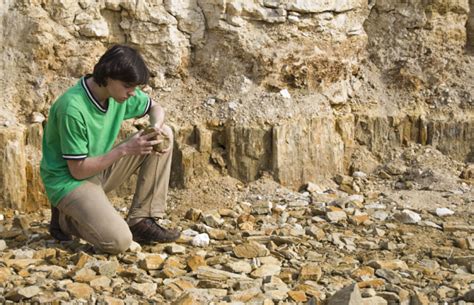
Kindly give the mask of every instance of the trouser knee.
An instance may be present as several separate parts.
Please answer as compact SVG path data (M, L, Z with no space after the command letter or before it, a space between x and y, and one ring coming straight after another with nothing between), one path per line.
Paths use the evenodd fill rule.
M130 231L126 232L121 232L116 234L107 240L101 241L98 246L102 251L112 254L116 254L125 252L130 246L132 242L132 235Z

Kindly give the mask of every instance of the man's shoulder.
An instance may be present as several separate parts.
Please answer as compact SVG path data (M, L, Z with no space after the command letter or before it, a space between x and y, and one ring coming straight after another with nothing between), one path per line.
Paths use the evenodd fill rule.
M77 86L73 86L66 91L57 99L55 103L58 110L63 110L61 111L76 109L80 109L84 107L87 101L87 97L81 87Z

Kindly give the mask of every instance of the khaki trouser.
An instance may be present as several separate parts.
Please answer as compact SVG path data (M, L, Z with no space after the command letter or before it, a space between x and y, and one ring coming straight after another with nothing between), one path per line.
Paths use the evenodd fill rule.
M170 175L172 150L167 153L161 155L125 156L98 175L88 179L80 186L63 198L57 206L60 212L60 228L65 233L77 236L92 244L97 248L107 253L119 253L127 250L131 243L133 237L128 226L137 223L140 218L147 217L160 217L164 215L166 208L166 200ZM106 193L117 187L139 169L136 190L127 219L128 224L115 209L107 198Z

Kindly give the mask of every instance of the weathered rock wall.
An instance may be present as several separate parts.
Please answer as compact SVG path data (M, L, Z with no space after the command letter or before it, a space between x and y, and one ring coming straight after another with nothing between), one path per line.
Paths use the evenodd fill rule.
M279 182L296 188L306 182L358 169L371 170L379 162L390 157L391 148L414 142L433 146L459 160L472 163L474 154L473 109L474 76L472 59L464 52L472 49L473 19L468 0L404 1L373 1L351 0L329 1L281 0L166 0L162 1L110 0L93 1L39 0L9 0L0 7L0 84L5 102L0 105L0 166L2 170L0 206L31 210L47 203L38 174L43 122L54 99L82 75L91 71L94 62L113 43L126 43L140 49L152 70L151 94L164 104L176 134L172 184L183 187L192 181L216 174L227 174L246 182L254 180L267 171ZM216 95L208 108L202 106L202 100ZM365 160L355 158L362 149L370 154ZM288 89L292 97L280 96L281 89ZM218 109L229 106L225 114ZM127 184L120 193L131 188Z

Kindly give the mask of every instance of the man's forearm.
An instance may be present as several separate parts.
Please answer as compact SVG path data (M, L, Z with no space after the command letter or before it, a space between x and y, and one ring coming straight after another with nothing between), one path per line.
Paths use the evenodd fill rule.
M95 157L89 157L85 159L81 160L68 160L68 166L72 176L77 180L81 180L86 179L95 175L101 172L112 165L115 162L125 155L125 150L118 146L107 153L103 155Z
M163 108L155 102L153 100L152 103L149 113L150 123L150 125L156 127L161 128L164 122L165 117L165 113Z

